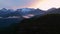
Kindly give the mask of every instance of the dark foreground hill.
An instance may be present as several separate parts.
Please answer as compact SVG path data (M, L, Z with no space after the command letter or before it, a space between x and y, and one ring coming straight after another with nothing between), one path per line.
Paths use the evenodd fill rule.
M9 18L3 19L5 18L0 18L0 34L12 34L14 31L15 26L16 27L18 23L16 23L21 21L21 19L20 18L16 19L18 18Z
M29 19L24 19L26 20L21 21L21 23L19 23L19 25L17 29L17 31L18 29L17 34L59 34L60 30L60 14L48 14L46 15L38 17L40 18L34 19L37 17Z

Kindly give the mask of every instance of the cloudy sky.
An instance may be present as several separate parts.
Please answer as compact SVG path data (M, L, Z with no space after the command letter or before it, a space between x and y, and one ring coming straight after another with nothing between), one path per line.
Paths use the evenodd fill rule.
M6 8L11 9L24 8L39 8L45 10L50 9L48 8L56 7L56 8L60 7L60 0L0 0L0 8Z

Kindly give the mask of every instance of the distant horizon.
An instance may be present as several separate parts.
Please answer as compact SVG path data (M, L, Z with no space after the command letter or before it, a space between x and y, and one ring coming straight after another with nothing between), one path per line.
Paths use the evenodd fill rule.
M31 9L38 9L42 10L44 9L36 8L28 8ZM24 8L17 8L15 9L12 10L22 9L26 9ZM6 9L8 10L11 9L13 8L5 8ZM3 9L3 8L0 8L0 10ZM54 8L56 7L51 7ZM50 7L49 9L51 9ZM57 7L56 9L58 9ZM59 8L60 8L60 7L59 6ZM48 9L47 8L47 10L48 10ZM46 11L46 10L45 9L45 11Z

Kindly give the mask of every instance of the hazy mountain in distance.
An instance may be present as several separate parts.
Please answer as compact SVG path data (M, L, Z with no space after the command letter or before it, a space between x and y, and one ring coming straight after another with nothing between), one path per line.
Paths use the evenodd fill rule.
M15 16L22 16L20 17L25 16L32 14L36 16L37 15L41 15L45 13L46 12L38 8L37 9L31 8L24 8L18 9L15 11L12 9L8 9L8 10L5 8L4 8L0 10L0 16L4 17Z
M46 11L48 12L45 13L50 14L60 14L60 8L52 8Z

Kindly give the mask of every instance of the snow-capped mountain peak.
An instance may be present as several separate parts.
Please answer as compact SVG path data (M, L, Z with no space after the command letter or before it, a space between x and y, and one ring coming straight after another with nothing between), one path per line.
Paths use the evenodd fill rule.
M32 8L22 8L22 12L29 11L35 10Z

